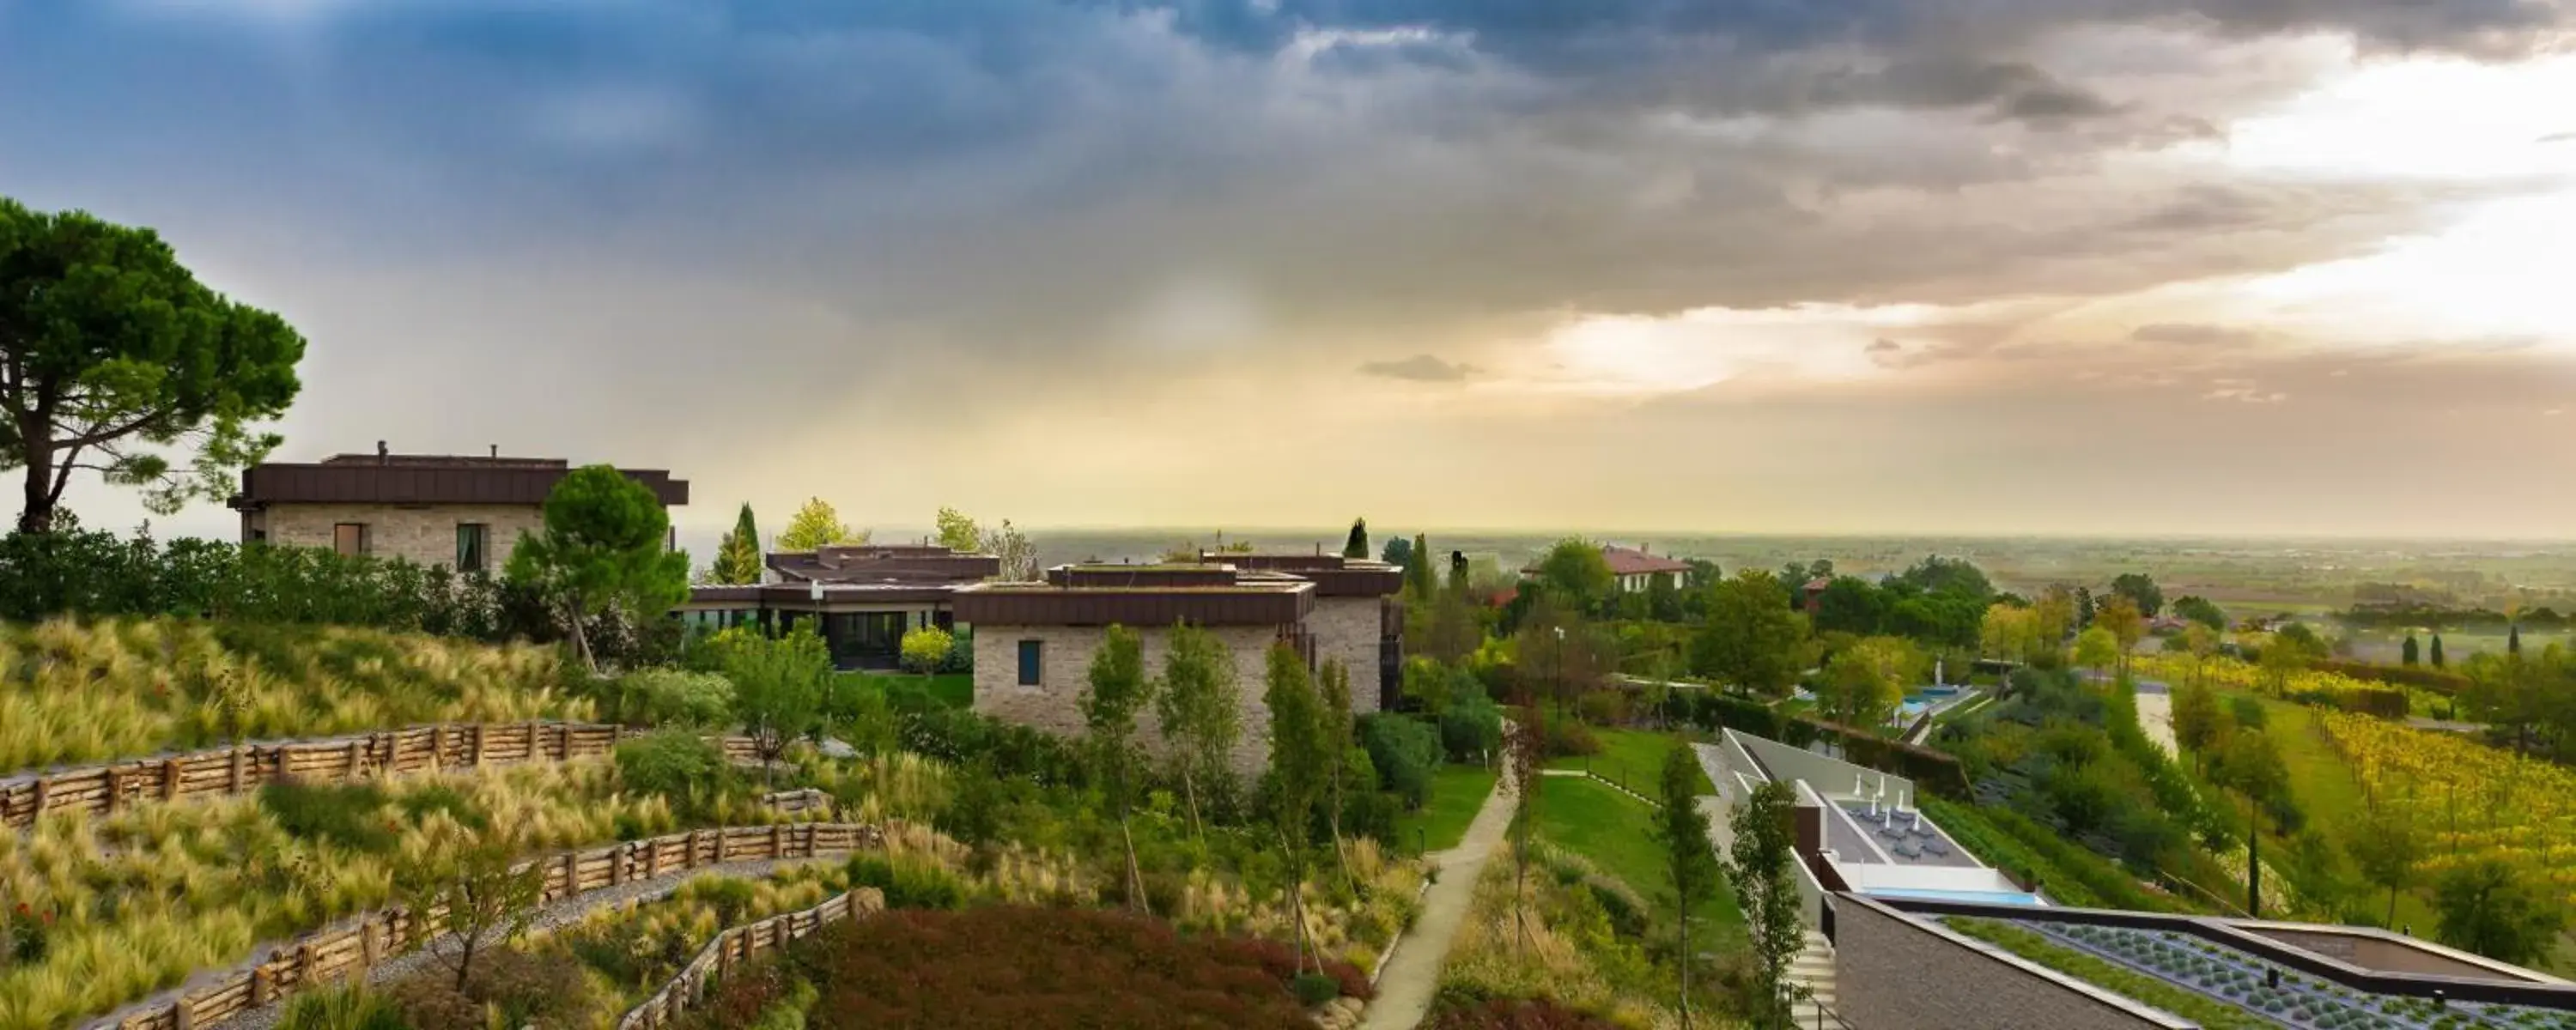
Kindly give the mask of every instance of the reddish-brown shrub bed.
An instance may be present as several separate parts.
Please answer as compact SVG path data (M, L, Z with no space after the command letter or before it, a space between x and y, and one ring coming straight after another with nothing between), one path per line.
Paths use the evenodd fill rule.
M1546 999L1509 999L1497 998L1470 1005L1444 1009L1434 1014L1429 1024L1430 1030L1620 1030L1617 1023L1568 1008Z
M961 911L899 910L834 926L789 948L782 960L737 974L713 992L692 1023L740 1027L789 995L791 983L803 979L819 990L807 1023L815 1030L893 1030L936 1027L945 1030L1049 1030L1081 1028L1198 1028L1230 1030L1311 1030L1314 1024L1289 990L1287 952L1264 941L1180 933L1161 921L1116 912L991 906ZM1345 963L1333 963L1326 971L1353 996L1367 997L1367 979Z

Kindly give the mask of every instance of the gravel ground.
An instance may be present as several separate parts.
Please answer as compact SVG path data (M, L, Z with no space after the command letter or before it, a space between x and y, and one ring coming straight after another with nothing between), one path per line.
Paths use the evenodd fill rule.
M758 877L786 867L816 861L835 861L837 856L733 862L673 873L651 879L634 881L561 900L541 910L529 926L531 932L559 929L575 923L597 910L626 903L656 900L667 896L688 880L707 875ZM369 984L388 983L443 962L432 953L442 938L429 947L410 951L372 968L366 979ZM207 1030L271 1030L282 1016L286 1005L282 1002L249 1011L209 1025Z

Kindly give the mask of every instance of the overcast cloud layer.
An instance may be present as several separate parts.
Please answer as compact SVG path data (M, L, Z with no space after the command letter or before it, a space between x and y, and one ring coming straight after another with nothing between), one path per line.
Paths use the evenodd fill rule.
M372 448L529 453L671 468L697 484L690 524L716 525L745 499L771 514L818 493L864 524L919 525L942 502L1028 524L1320 525L1361 513L1393 525L1729 530L2303 532L2567 536L2575 509L2576 310L2563 276L2576 247L2576 122L2569 5L2548 0L1853 0L1187 0L1174 4L1053 0L369 0L0 0L0 194L159 227L217 287L284 313L313 340L284 458ZM74 499L91 524L133 522L131 499L94 487ZM228 532L213 509L180 517L180 531Z

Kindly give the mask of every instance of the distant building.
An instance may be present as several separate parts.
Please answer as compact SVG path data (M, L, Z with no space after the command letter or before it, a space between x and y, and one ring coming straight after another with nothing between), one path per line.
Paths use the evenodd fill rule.
M1174 624L1186 623L1211 633L1232 656L1244 716L1242 741L1235 755L1237 767L1251 770L1266 761L1268 713L1262 702L1269 650L1283 642L1301 654L1311 670L1338 661L1351 677L1354 710L1367 713L1391 705L1400 680L1402 619L1392 600L1403 584L1399 566L1338 556L1228 554L1191 562L1138 565L1084 564L1051 568L1044 583L987 583L958 588L953 595L956 618L973 629L976 711L1069 736L1084 732L1079 703L1090 662L1114 624L1138 633L1149 672L1161 668Z
M1669 557L1652 555L1646 544L1631 548L1605 544L1601 548L1603 558L1615 580L1618 590L1630 593L1641 593L1650 588L1654 575L1669 575L1676 587L1691 570L1689 563ZM1539 575L1541 564L1533 563L1520 569L1523 580L1534 579Z
M393 558L465 572L499 573L522 535L542 529L542 506L549 493L571 470L566 460L492 456L393 455L381 441L375 454L339 454L317 463L263 463L243 471L241 490L228 503L240 516L242 542L333 548L343 555ZM689 485L662 470L620 470L652 491L665 507L687 504Z
M899 662L901 637L911 629L928 626L954 630L952 599L956 589L1000 575L1000 559L988 554L958 552L932 545L836 545L809 552L776 552L764 557L764 583L753 585L700 585L678 610L684 621L704 631L755 625L767 633L785 633L800 625L815 624L838 666L849 669L894 668Z
M1798 603L1801 610L1812 618L1820 612L1820 597L1830 586L1832 581L1831 577L1815 577L1804 583L1799 589Z

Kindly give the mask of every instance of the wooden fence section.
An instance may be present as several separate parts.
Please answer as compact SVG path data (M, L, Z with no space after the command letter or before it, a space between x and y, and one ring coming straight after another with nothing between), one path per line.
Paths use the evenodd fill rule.
M317 740L257 744L75 769L0 781L0 827L30 828L43 812L66 809L106 813L146 800L174 800L195 795L240 793L281 778L340 782L383 773L401 774L532 761L562 761L609 753L620 740L637 732L614 724L539 722L434 725ZM757 762L756 750L750 737L717 738L729 761Z
M803 938L832 923L884 910L883 892L875 887L860 887L826 901L811 909L780 915L724 931L697 954L669 983L620 1019L616 1030L649 1030L663 1026L703 1001L706 989L713 980L729 973L733 965L757 954Z
M193 1030L274 1002L299 991L356 976L385 958L420 946L445 913L433 908L422 918L400 905L361 917L352 924L312 934L276 950L255 966L178 996L90 1024L89 1030ZM871 825L811 823L692 831L524 861L514 868L544 867L545 884L540 905L632 881L730 862L802 858L883 847L883 829Z

